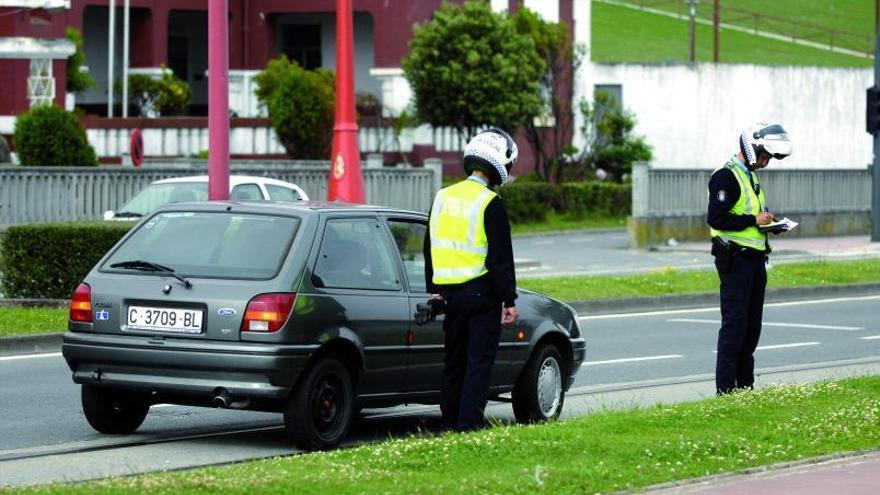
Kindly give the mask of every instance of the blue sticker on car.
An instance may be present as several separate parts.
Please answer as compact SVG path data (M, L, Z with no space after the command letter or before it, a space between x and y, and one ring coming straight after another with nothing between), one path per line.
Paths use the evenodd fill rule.
M109 320L109 312L106 310L95 311L95 319L104 321Z
M236 315L237 311L233 308L227 308L229 307L225 308L219 308L217 312L220 316L225 317L231 317Z

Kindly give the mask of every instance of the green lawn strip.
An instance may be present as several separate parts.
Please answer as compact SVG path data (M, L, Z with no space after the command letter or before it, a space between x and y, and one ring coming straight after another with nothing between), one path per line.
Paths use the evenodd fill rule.
M595 299L636 297L713 292L718 291L719 281L715 270L683 271L670 268L661 271L642 274L627 275L551 277L519 280L518 285L522 288L544 293L564 301ZM777 264L768 272L768 287L822 286L827 285L880 282L880 258L851 261L824 261Z
M67 329L68 308L27 307L0 307L0 338L11 336L57 332L63 332Z
M511 227L513 235L572 230L583 230L617 228L626 227L626 216L608 217L610 216L592 216L585 218L574 218L551 211L547 215L546 221L531 223L513 223Z
M592 61L601 63L628 62L654 63L671 61L687 62L689 46L688 25L686 21L638 11L624 7L593 2L592 7ZM869 59L851 56L733 31L722 31L720 59L725 63L749 63L765 65L799 65L857 67L870 67L874 63ZM698 25L696 29L697 61L707 62L712 60L712 26Z
M835 46L858 50L865 50L871 48L874 34L874 3L862 1L793 0L775 0L771 3L764 0L725 0L722 4L720 22L755 29L755 18L735 9L783 19L790 22L782 22L766 17L759 17L757 27L760 31L769 32L785 36L794 35L819 43L832 44L830 30L846 31L853 34L844 36L840 33L835 33L833 42ZM651 8L686 15L688 8L686 2L675 0L664 2L633 0L617 0L639 6L644 3ZM711 21L713 13L712 2L699 2L697 9L697 18Z
M89 494L96 492L116 494L153 493L295 493L299 494L410 493L452 493L559 494L608 492L824 455L880 447L880 377L866 377L833 382L778 386L695 402L638 409L597 412L572 420L544 425L500 426L476 433L404 438L337 451L255 461L229 466L111 479L91 483L19 489L13 493Z

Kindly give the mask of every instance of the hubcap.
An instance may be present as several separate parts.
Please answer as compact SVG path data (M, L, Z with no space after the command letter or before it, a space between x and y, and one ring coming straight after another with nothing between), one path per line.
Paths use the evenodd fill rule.
M313 417L315 430L322 436L328 438L334 437L342 426L344 421L343 415L347 400L342 383L336 376L324 376L318 382L313 394Z
M555 415L559 407L562 392L561 373L559 365L557 361L554 357L547 357L542 363L538 374L537 383L537 397L539 407L543 416L549 418Z

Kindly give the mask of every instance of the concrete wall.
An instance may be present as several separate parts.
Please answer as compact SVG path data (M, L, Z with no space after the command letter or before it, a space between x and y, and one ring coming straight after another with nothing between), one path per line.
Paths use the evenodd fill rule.
M655 167L713 169L723 164L737 149L737 139L742 129L756 121L778 121L783 123L794 141L794 155L780 162L774 161L770 167L786 169L821 168L865 168L873 157L871 137L864 130L865 89L873 84L873 70L865 69L700 64L695 66L620 64L609 65L588 63L582 68L578 83L578 94L590 95L596 84L621 84L624 107L633 112L637 120L636 132L646 137L654 152L652 163Z

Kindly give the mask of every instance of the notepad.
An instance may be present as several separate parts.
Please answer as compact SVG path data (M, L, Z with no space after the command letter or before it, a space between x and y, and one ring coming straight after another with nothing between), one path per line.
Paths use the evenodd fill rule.
M789 231L793 229L799 225L799 223L791 220L786 217L766 225L762 225L758 226L759 231L764 232L769 232L776 233Z

